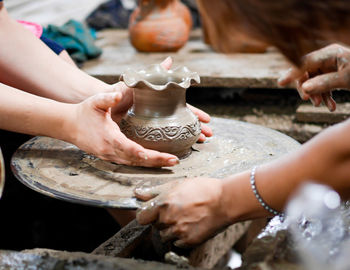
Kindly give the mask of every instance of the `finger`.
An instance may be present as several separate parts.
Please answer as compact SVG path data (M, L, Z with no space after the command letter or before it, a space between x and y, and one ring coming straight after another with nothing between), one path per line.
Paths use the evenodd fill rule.
M92 97L91 97L93 105L98 109L106 111L108 111L108 109L118 104L122 97L122 94L118 92L115 92L111 93L104 93L98 94Z
M148 159L143 161L143 165L141 166L152 167L161 167L174 166L180 163L180 161L178 157L174 155L166 153L160 152L154 150L150 150L146 149L145 152L148 158L146 158Z
M174 155L166 153L162 153L157 151L145 149L145 148L133 141L129 139L122 133L118 129L118 139L115 140L115 146L116 158L115 162L120 162L119 159L124 159L125 161L123 164L135 166L152 167L160 167L173 166L179 164L179 159Z
M336 107L336 103L334 99L332 97L331 92L327 92L329 93L323 93L322 95L323 101L324 103L331 112L335 111Z
M172 181L161 185L149 187L139 187L135 188L134 193L135 197L143 201L147 201L172 188L177 183L176 181Z
M310 99L312 103L315 107L319 107L322 102L322 100L323 100L321 95L317 94L318 95L310 95Z
M296 80L296 88L301 98L301 99L306 100L307 100L311 97L307 94L303 92L305 91L303 91L301 86L305 81L309 79L309 75L308 72L304 72L304 74Z
M163 243L171 241L177 238L178 236L174 233L173 229L174 227L172 226L159 232L160 234L161 239Z
M317 74L321 71L322 73L326 73L336 71L337 69L337 54L342 52L341 51L342 49L337 45L331 45L310 53L304 56L302 62L302 69L308 72L313 75L313 74Z
M207 125L203 124L201 124L201 133L207 137L209 137L213 136L213 132L211 128Z
M301 87L303 92L310 95L311 94L321 94L339 88L346 88L345 82L338 72L331 72L333 73L329 73L317 76L304 82Z
M173 61L171 57L169 55L160 65L164 68L168 70L170 69L173 63Z
M202 143L206 141L206 136L205 135L201 133L197 141L198 143Z
M181 248L185 249L190 248L190 245L185 242L187 241L180 239L176 241L175 241L173 245L179 248Z
M187 104L187 107L198 117L199 121L203 122L204 123L209 123L211 119L209 115L210 114L208 114L201 110L189 104Z
M289 69L288 69L285 73L281 75L281 76L278 80L278 84L281 86L285 86L291 83L297 79L301 76L302 76L303 72L300 70L294 67Z
M154 201L150 201L143 207L141 209L136 215L136 218L139 224L144 225L151 223L157 220L159 215L160 204L159 203L157 199L152 200Z

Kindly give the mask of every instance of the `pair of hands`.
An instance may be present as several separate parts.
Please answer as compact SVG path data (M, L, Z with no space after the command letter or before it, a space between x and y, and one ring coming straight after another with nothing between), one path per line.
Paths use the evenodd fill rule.
M336 109L336 103L332 97L332 91L338 89L350 89L350 50L346 47L336 44L334 44L308 54L302 58L302 68L292 68L286 72L286 74L279 79L279 84L282 86L286 86L294 81L297 89L300 95L303 100L308 100L310 99L314 106L318 106L323 102L331 112Z
M120 82L110 87L107 93L98 94L89 98L81 103L76 105L71 122L73 136L72 139L68 140L86 152L94 155L102 159L122 164L136 166L153 167L174 166L180 162L176 156L169 154L147 149L127 138L120 130L117 124L132 105L133 99L133 94L132 89L128 88L124 83ZM198 109L188 105L191 110L197 115L202 124L201 126L202 132L199 139L199 143L205 141L206 137L212 136L212 130L207 126L203 124L210 121L209 115ZM165 68L169 69L172 64L172 58L167 58L162 64Z
M156 196L161 193L158 197L148 202L144 208L137 215L138 223L145 224L152 223L160 229L160 233L164 241L175 240L174 244L180 247L185 247L199 244L217 232L231 223L237 221L239 210L229 209L230 213L226 213L228 206L223 197L223 180L203 178L191 179L175 185L166 185L159 187L135 190L135 196L142 200L148 200ZM303 64L300 69L292 68L279 80L279 84L283 86L295 82L299 93L302 99L306 100L310 99L315 106L319 106L323 101L330 111L336 110L336 104L332 97L332 91L339 88L346 89L350 89L350 49L338 45L332 45L311 53L305 56L303 60ZM239 193L234 196L230 196L231 200L239 200ZM236 205L238 209L242 203L238 201Z

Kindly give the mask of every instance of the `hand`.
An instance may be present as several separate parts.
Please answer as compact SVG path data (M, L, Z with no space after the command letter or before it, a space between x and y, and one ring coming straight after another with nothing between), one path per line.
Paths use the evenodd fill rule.
M122 118L128 110L133 104L133 93L132 88L127 87L124 82L118 82L117 84L113 85L114 91L121 92L123 96L123 98L117 105L113 107L112 112L112 117L115 122L119 123ZM201 123L201 134L197 142L204 142L206 139L206 137L211 137L213 134L212 129L203 123L210 123L210 117L207 113L188 104L187 105L198 118ZM172 65L173 62L171 57L167 57L161 64L164 68L169 69Z
M164 186L146 189L135 189L135 196L141 199L148 199L157 195L161 191L163 193L153 200L148 202L137 215L137 219L140 224L154 223L160 230L160 234L163 241L177 240L174 245L180 247L186 247L196 245L211 237L230 224L229 216L227 212L227 207L224 206L222 198L223 192L223 187L222 180L206 178L198 178L187 180L175 186L171 183Z
M316 107L323 101L331 112L336 109L336 104L332 97L332 91L336 89L350 89L350 49L336 44L334 44L311 53L304 57L302 66L300 69L292 68L279 80L279 84L283 86L288 84L295 80L297 81L297 87L301 97L305 100L311 99Z
M106 93L98 94L87 99L83 102L78 104L72 105L74 109L73 113L69 114L71 118L67 128L70 137L67 141L71 142L87 153L90 153L102 159L121 164L136 166L152 167L173 166L179 163L178 158L173 155L146 149L134 142L128 139L120 130L118 126L111 118L111 107L116 107L122 99L122 95L119 91L112 93Z

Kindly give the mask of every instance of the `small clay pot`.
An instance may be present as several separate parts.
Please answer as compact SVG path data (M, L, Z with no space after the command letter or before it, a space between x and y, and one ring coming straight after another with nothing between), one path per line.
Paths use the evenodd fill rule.
M5 167L2 154L1 149L0 150L0 199L3 191L5 180Z
M122 120L120 126L122 132L129 138L146 148L173 154L181 158L188 156L191 152L191 147L199 138L201 131L200 123L197 116L193 114L186 104L186 89L194 82L199 83L200 79L198 74L189 70L185 67L180 67L173 70L166 70L160 65L152 65L148 67L137 71L130 69L121 75L121 79L129 87L133 88L134 92L134 101L132 106Z
M192 20L190 12L188 8L178 0L140 0L137 8L133 12L130 17L129 24L129 36L131 44L139 51L144 52L171 52L176 51L185 45L188 39L192 25Z

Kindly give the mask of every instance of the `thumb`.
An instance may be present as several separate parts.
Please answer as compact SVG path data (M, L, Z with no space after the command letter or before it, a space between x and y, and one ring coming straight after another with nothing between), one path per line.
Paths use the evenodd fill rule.
M294 67L292 67L283 73L278 80L279 87L280 86L286 86L293 82L294 81L299 78L303 75L303 72L300 70Z
M179 181L171 181L161 185L148 187L138 187L134 190L134 194L136 198L143 201L147 201L151 199L152 199L160 194L172 189L174 186L183 181L177 180Z
M98 109L102 110L107 111L112 107L116 105L120 102L122 98L122 94L118 92L114 92L112 93L104 93L98 94L92 97L92 102L94 106Z

